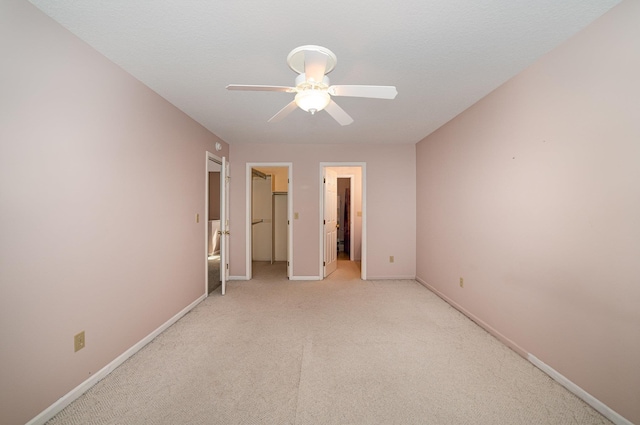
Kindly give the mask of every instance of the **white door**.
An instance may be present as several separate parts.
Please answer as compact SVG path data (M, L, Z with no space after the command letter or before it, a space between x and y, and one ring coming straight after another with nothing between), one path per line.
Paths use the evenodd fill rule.
M229 204L228 200L229 192L229 165L225 157L223 157L222 162L221 177L220 181L221 187L221 193L220 240L220 256L221 278L221 292L223 296L226 291L226 283L229 272L228 258L229 236Z
M329 169L325 168L324 173L324 278L336 270L337 266L337 172Z

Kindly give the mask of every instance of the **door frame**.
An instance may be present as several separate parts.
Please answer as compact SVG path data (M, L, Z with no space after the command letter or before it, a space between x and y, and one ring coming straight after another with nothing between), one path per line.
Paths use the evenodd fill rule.
M293 195L292 191L293 185L293 162L246 162L246 186L245 190L246 198L246 231L245 251L246 263L245 267L246 271L246 280L252 280L252 220L251 216L252 210L252 169L258 167L279 167L288 168L287 203L288 237L287 235L287 277L291 280L292 274L294 257L292 248L293 244Z
M323 280L324 270L323 266L324 256L324 227L323 223L324 209L324 192L323 177L325 168L342 167L360 167L361 173L362 226L361 231L361 280L367 280L367 229L366 186L366 162L320 162L319 165L319 229L319 272L318 276ZM356 213L352 208L352 224L355 219L353 218ZM352 178L351 188L353 193L353 182L354 178ZM338 171L338 177L342 174ZM353 195L352 197L352 206L353 204Z
M337 243L338 237L338 225L337 202L338 195L337 186L338 172L333 167L323 167L323 195L324 205L322 218L323 228L323 270L322 277L326 278L337 270L338 261L337 256L338 247Z
M222 209L226 207L225 200L223 196L222 185L226 183L224 181L225 177L222 168L223 159L208 151L206 151L205 166L205 210L203 219L205 231L205 277L205 294L208 298L209 294L208 288L209 284L208 261L208 228L209 206L209 161L212 161L220 166L220 207L221 219L222 219ZM220 272L224 273L222 261L222 254L221 252ZM223 230L223 224L221 220L221 225L220 230ZM222 248L222 242L221 244L221 250Z
M355 175L353 174L338 173L337 177L338 179L343 178L348 178L350 182L349 185L350 189L350 193L353 194L354 190L354 185ZM350 211L350 216L349 223L350 229L353 229L355 222L355 217L353 213L354 211L354 205L355 203L352 195L350 198L350 203L349 207ZM354 243L354 232L350 231L350 247L353 247ZM349 258L350 256L350 261L354 261L354 250L350 249Z

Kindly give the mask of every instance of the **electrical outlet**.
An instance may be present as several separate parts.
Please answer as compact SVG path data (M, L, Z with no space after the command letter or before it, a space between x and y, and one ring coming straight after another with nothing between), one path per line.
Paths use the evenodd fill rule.
M463 288L464 286L464 279L461 277L460 276L459 283L460 287Z
M297 219L295 220L299 219L299 214L298 212L294 212L294 219Z
M392 263L394 263L394 256L390 256L389 258L389 262Z
M85 346L85 331L83 331L74 336L74 351L76 352L84 348Z

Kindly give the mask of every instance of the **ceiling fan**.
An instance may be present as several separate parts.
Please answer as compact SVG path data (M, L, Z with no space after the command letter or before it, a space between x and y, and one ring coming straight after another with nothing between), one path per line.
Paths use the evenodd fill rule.
M232 84L225 87L229 90L256 91L269 91L295 93L295 99L270 118L267 122L276 122L281 120L297 107L313 114L324 109L341 125L349 125L354 121L346 112L331 99L332 96L342 96L387 99L394 99L398 93L395 86L340 85L330 85L329 78L325 75L333 70L337 62L335 54L327 48L313 45L305 45L293 49L287 57L287 63L292 70L299 74L295 80L295 87L260 85L238 85Z

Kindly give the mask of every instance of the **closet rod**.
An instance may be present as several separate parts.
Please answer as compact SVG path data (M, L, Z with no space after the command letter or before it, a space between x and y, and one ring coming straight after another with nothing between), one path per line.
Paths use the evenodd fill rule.
M252 169L252 175L266 180L267 179L267 175L258 170L254 169Z

